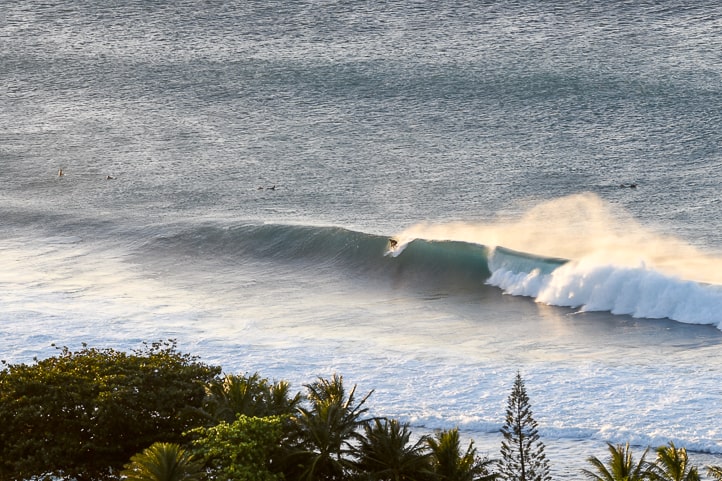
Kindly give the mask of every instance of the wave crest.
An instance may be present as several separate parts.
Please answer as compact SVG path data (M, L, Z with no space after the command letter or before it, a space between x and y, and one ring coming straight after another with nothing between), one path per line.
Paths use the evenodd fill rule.
M578 308L582 311L608 311L614 314L653 319L666 318L681 322L699 324L713 324L722 330L722 288L679 279L650 269L643 265L635 268L611 265L603 265L584 260L566 263L550 273L543 273L539 268L526 272L516 272L506 269L495 270L487 282L501 288L508 294L532 297L538 302L550 305Z
M668 318L680 322L715 325L722 330L722 257L706 253L679 239L663 235L641 225L628 213L589 192L549 201L535 206L515 219L504 219L489 223L416 224L398 234L400 239L423 238L437 241L453 240L489 246L489 265L491 274L486 283L499 287L509 294L531 297L544 304L577 308L583 311L606 311L643 318Z

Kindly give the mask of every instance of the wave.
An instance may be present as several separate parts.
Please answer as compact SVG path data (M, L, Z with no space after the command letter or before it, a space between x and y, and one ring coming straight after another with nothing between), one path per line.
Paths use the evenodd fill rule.
M473 292L491 285L510 295L529 297L540 303L586 311L604 311L614 314L653 319L666 318L679 322L714 325L722 331L722 286L712 278L712 282L691 280L664 268L673 262L675 266L689 267L688 272L698 272L706 268L718 267L720 259L689 254L687 246L665 242L664 257L658 256L647 263L629 256L628 242L618 237L597 251L601 229L582 232L574 246L595 241L594 249L573 251L568 258L543 255L523 249L536 246L541 251L552 252L549 231L536 226L522 244L518 242L529 223L485 226L415 226L393 236L399 244L390 250L389 237L330 226L255 223L251 222L226 225L216 223L159 225L126 231L105 221L91 222L86 219L58 218L40 225L52 224L52 234L66 232L98 239L111 237L134 250L140 261L166 259L167 264L177 264L179 259L207 258L230 266L251 261L289 265L303 264L304 268L325 269L353 278L388 279L396 286L426 287L451 294ZM576 231L565 230L562 236L566 244ZM659 244L637 233L636 239L644 239L646 246ZM480 243L475 239L491 239L495 245ZM28 216L19 216L18 222L27 223ZM513 249L504 246L505 241L514 244ZM579 218L574 218L574 225L580 225ZM679 256L675 259L673 253L676 247ZM634 224L627 219L627 229Z
M722 287L683 279L643 265L630 266L608 262L594 256L575 260L538 255L502 247L491 247L471 242L451 240L428 240L420 238L404 238L392 249L388 237L360 232L337 227L281 224L241 224L227 227L205 225L154 239L152 249L185 251L184 255L202 256L234 262L251 259L285 264L303 264L317 268L328 268L355 277L391 278L396 283L404 279L408 284L431 286L453 292L467 292L480 289L485 285L495 286L507 294L533 298L536 302L586 311L606 311L614 314L653 319L666 318L679 322L715 325L722 330Z
M654 319L667 318L681 322L699 324L710 324L722 329L722 287L688 281L656 271L645 266L631 267L600 263L594 260L583 259L578 261L568 262L548 273L538 268L526 271L516 271L504 268L495 270L487 282L501 288L508 294L532 297L538 302L550 305L577 308L581 311L607 311L617 315L629 315L633 317Z
M391 278L395 284L423 285L463 290L478 289L491 274L488 265L488 248L467 242L414 240L404 247L404 255L399 257L389 256L389 237L350 230L338 227L285 224L256 224L251 223L224 227L209 224L156 237L145 248L154 257L160 253L174 258L186 256L201 256L230 263L252 260L323 269L332 269L353 277Z

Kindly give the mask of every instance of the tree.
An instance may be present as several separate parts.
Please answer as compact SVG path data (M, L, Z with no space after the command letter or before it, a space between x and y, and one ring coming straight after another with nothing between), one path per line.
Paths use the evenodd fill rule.
M657 447L657 457L655 463L650 469L651 478L655 481L700 481L700 477L697 468L689 464L687 452L685 448L676 448L672 441L668 445Z
M432 467L437 479L441 481L492 481L498 476L489 469L493 461L479 457L472 441L471 440L466 450L462 455L458 428L441 431L433 438L429 438L427 442L431 450Z
M120 473L128 481L198 481L202 479L204 473L202 464L194 460L191 454L177 444L156 442L141 453L132 456L129 463L125 465L125 469Z
M718 466L712 465L711 466L707 466L707 468L708 474L718 481L722 481L722 466Z
M300 407L295 418L297 440L292 452L290 462L300 471L293 476L305 481L328 480L341 480L355 468L351 457L354 451L353 445L361 440L359 430L364 422L362 416L369 410L363 406L373 390L357 402L355 396L356 384L347 395L341 376L334 375L331 379L320 378L315 382L305 386L310 407Z
M85 346L77 352L62 347L58 355L32 364L8 364L0 372L0 479L27 479L37 476L52 475L79 480L102 479L109 473L118 471L131 456L157 441L181 442L183 432L202 424L204 419L197 414L205 395L205 386L220 373L220 368L199 363L195 357L177 352L175 341L164 341L127 353L109 349L96 349Z
M501 430L504 439L501 446L500 477L510 481L547 481L551 479L549 472L549 465L544 452L544 448L537 431L537 424L533 417L529 401L521 374L517 373L516 379L508 400L505 423Z
M282 463L279 457L282 456L281 446L284 434L284 420L282 416L254 417L241 415L232 423L222 422L210 428L197 428L190 432L196 438L193 442L194 453L205 460L211 471L212 479L221 479L225 481L278 481L284 479L281 473Z
M240 413L247 416L263 417L277 415L293 414L300 403L301 397L300 392L291 397L288 383L284 381L272 383L267 379L261 377L257 372L249 376L228 375L211 383L207 389L207 397L203 407L214 423L225 421L232 424Z
M416 443L411 444L410 439L411 433L408 424L403 424L396 420L382 419L374 419L364 425L364 435L358 447L356 468L370 480L375 481L412 481L429 479L431 475L430 456L425 451L426 437L422 436Z
M628 443L624 446L607 443L610 454L606 464L594 456L588 458L587 461L594 467L595 471L586 470L582 470L583 474L592 481L640 481L650 479L650 473L648 463L644 462L648 451L648 447L644 452L638 463L635 463Z

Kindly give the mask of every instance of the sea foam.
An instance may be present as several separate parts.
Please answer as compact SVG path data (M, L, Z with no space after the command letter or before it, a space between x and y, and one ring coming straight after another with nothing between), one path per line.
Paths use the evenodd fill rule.
M645 266L631 267L608 264L583 259L565 264L548 274L535 269L530 272L516 272L506 269L495 269L487 282L502 289L508 294L532 297L538 302L550 305L578 308L582 311L608 311L614 314L624 314L640 318L667 318L681 322L700 324L713 324L722 330L722 289L718 286L701 284L661 273Z
M486 283L503 289L508 294L530 297L543 304L577 308L583 311L602 311L653 319L668 318L679 322L714 325L722 330L722 255L702 251L686 242L639 223L629 213L589 192L543 202L516 217L482 223L417 224L396 235L400 241L407 242L412 238L461 241L484 245L490 249L489 266L491 274Z

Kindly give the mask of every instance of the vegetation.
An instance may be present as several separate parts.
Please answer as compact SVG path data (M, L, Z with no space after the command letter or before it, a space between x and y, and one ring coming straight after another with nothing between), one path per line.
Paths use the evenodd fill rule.
M707 471L708 469L708 474L718 481L722 481L722 466L708 466Z
M194 452L198 457L204 460L206 465L216 478L226 481L279 481L283 479L281 472L282 465L278 461L281 456L281 448L283 436L283 419L280 415L262 418L239 415L235 422L230 424L223 421L217 425L209 428L198 428L190 432L197 438L193 442Z
M431 450L433 471L439 481L491 481L499 476L490 469L493 460L483 459L479 457L471 440L466 450L462 455L458 428L439 432L436 437L427 440Z
M373 480L406 481L430 479L432 475L430 455L425 448L427 439L424 435L414 443L411 442L411 432L408 424L403 424L396 420L382 419L375 419L365 425L365 434L361 440L357 453L358 457L356 468L361 472L367 473L368 479Z
M347 395L341 376L335 375L330 379L319 378L315 383L307 385L307 398L310 403L310 408L300 407L295 418L297 439L292 449L293 464L299 468L300 472L294 474L298 479L307 481L326 480L342 480L354 467L353 456L355 444L363 440L359 431L364 424L363 416L369 410L363 406L373 391L367 394L357 402L355 397L356 385Z
M442 430L432 435L414 436L409 425L393 419L369 417L366 404L373 391L358 397L356 385L347 390L340 375L319 379L305 386L305 393L292 393L287 382L271 382L258 374L221 376L221 368L202 364L195 357L177 352L175 341L158 342L128 353L84 347L75 353L63 347L56 356L30 365L5 363L0 373L0 479L44 481L64 479L70 481L359 481L491 481L497 479L526 481L550 481L549 469L522 377L518 372L507 405L500 461L479 457L473 441L463 448L458 429ZM608 445L609 459L587 458L591 468L581 471L591 481L700 481L698 469L689 463L687 452L671 443L657 448L655 462L646 462L647 449L636 462L628 445ZM722 466L707 466L709 476L722 481Z
M530 404L524 383L520 373L517 374L513 387L508 399L505 424L502 428L503 439L501 449L500 476L504 479L510 481L547 481L551 479L549 472L549 465L544 452L544 446L537 431L537 424L532 415Z
M590 464L594 467L594 470L583 470L583 474L589 479L593 481L642 481L650 478L651 474L649 465L644 460L649 449L645 450L639 462L635 462L629 444L623 445L614 445L608 442L608 448L610 455L606 464L597 458L592 456L587 459Z
M34 365L14 364L6 365L0 373L0 479L26 479L50 475L85 480L107 479L134 455L158 441L181 443L184 432L198 425L201 419L197 413L205 398L205 387L220 373L220 369L197 362L197 358L177 352L175 341L154 343L130 354L109 349L100 350L85 347L75 353L63 347L57 356L38 361Z
M132 456L129 463L125 465L125 470L121 472L127 481L200 481L204 474L203 465L192 458L191 454L177 444L156 442L141 453Z
M697 468L689 464L687 452L685 448L677 448L672 441L668 445L657 448L657 454L656 463L650 469L651 477L653 481L700 481L700 477Z
M249 376L227 375L221 379L214 380L208 387L204 404L205 411L213 424L223 421L231 424L240 415L259 417L293 414L299 406L301 399L300 393L290 395L290 385L284 381L273 383L260 377L257 372Z

